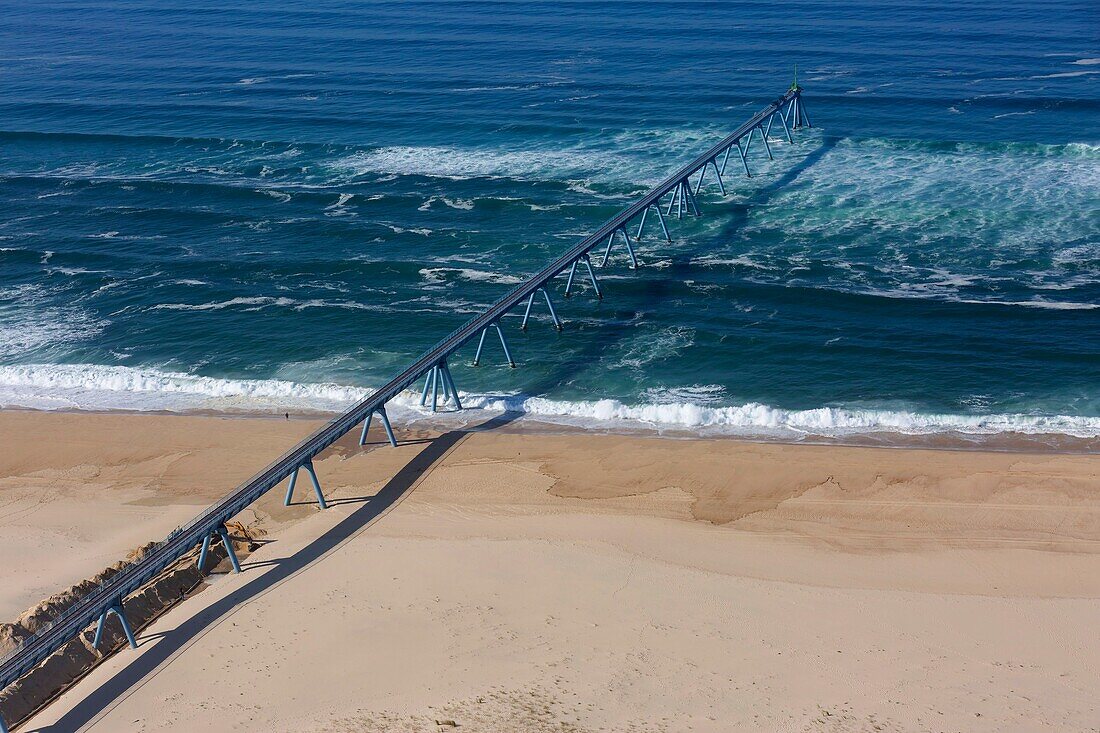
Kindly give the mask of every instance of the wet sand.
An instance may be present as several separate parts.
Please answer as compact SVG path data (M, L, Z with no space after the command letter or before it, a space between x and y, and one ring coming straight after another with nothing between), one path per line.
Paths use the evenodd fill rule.
M1096 456L808 446L578 434L559 435L421 430L394 451L378 435L362 450L349 435L315 463L333 509L319 512L306 490L286 509L273 490L241 519L264 526L271 541L251 556L242 575L223 577L143 631L141 649L115 655L32 721L27 730L204 730L435 731L453 721L466 730L1096 730L1100 695L1100 460ZM0 555L16 559L5 572L0 605L7 616L170 530L254 472L318 424L312 421L4 412L0 429L10 447L0 458Z

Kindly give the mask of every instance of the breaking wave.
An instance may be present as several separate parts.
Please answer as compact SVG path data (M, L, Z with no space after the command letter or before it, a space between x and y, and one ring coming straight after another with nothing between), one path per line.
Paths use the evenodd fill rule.
M627 404L616 400L570 401L520 395L498 395L460 392L465 408L490 412L517 412L534 419L576 426L704 430L709 433L764 437L839 436L886 432L904 435L923 435L949 432L969 435L1026 434L1037 435L1050 434L1086 438L1100 437L1100 417L1027 414L930 414L907 411L834 407L795 410L754 403L729 406L714 405L716 386L690 388L676 396L698 401L671 401L668 395L645 404ZM94 365L32 364L0 367L0 406L53 410L211 411L233 413L269 413L287 410L337 412L371 395L371 389L331 383L304 383L275 379L229 379L142 368ZM396 420L416 419L427 414L418 404L418 395L407 391L391 402Z

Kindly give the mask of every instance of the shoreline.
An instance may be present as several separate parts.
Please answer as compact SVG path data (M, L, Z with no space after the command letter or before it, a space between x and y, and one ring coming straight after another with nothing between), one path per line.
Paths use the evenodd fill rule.
M567 422L551 420L539 415L521 414L517 419L497 428L500 432L539 435L602 435L688 441L709 440L769 445L805 445L913 450L1070 455L1100 455L1100 437L1080 437L1059 433L1014 433L970 434L953 431L929 433L908 433L886 430L855 432L845 435L829 435L809 433L799 440L784 436L725 433L718 429L692 429L685 427L665 427L627 422L616 426L571 424ZM3 406L0 412L47 414L106 415L143 415L159 417L204 417L234 420L255 420L324 422L332 419L343 412L318 410L295 410L286 418L281 413L259 410L224 411L209 409L177 410L142 410L66 408L49 410L17 406ZM468 428L480 421L503 415L504 411L468 409L461 412L413 413L412 420L393 420L395 431L431 430L440 432Z

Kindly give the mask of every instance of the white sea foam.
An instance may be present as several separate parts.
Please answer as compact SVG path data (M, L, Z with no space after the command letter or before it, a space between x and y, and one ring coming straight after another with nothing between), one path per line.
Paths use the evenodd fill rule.
M498 284L516 285L525 282L523 278L517 276L467 268L458 268L437 267L433 268L421 268L418 273L429 283L443 283L453 276L465 280L487 282Z
M281 203L289 202L293 197L289 194L282 191L268 189L257 189L262 193L275 199Z
M715 384L649 392L651 402L631 405L616 400L568 401L518 395L460 394L466 408L493 413L508 411L551 422L583 426L677 429L751 436L795 437L805 435L834 436L886 432L913 435L950 432L974 435L992 435L1002 433L1061 434L1084 438L1100 437L1100 417L1056 415L1001 414L925 414L907 411L826 407L793 411L757 403L728 406L715 405L724 393ZM0 367L0 406L40 409L92 409L189 411L198 410L253 412L296 410L340 411L371 394L371 389L331 383L306 384L284 380L219 378L153 369L79 364L25 364ZM407 420L430 414L418 406L418 395L408 390L392 402L399 420Z
M752 280L893 297L998 304L1029 308L1079 310L1098 307L1087 288L1100 276L1100 262L1089 258L1088 247L1063 256L1060 243L1090 243L1100 232L1095 215L1095 193L1100 187L1100 147L1090 143L1051 145L1016 143L931 144L917 141L841 139L795 181L774 194L769 206L749 209L744 231L783 232L784 240L734 253L764 268L745 275ZM1067 291L1061 301L1035 296L1053 285ZM997 202L983 207L961 202Z
M30 364L0 367L0 404L39 409L82 409L165 410L173 411L207 409L222 410L262 410L285 406L301 409L338 410L369 394L370 390L332 384L301 384L281 380L221 379L176 372L115 366Z
M451 208L462 210L472 210L475 204L473 200L457 198L453 199L441 196L432 196L417 208L420 211L430 211L434 203L438 201Z
M1062 72L1054 73L1029 77L1029 79L1037 80L1044 79L1064 78L1084 76L1095 74L1100 74L1100 70L1080 70L1082 71Z
M394 146L353 153L334 160L329 165L337 174L350 175L353 179L381 174L422 176L456 179L509 177L526 180L557 180L571 183L570 189L583 194L619 197L627 194L597 192L591 187L592 183L644 186L657 182L683 157L684 151L700 148L720 138L724 129L712 128L627 130L614 134L578 140L563 147L518 149L448 147L442 146Z
M41 349L61 348L71 344L91 339L103 330L107 324L80 308L71 304L63 306L53 305L51 295L43 286L31 284L0 288L0 353L6 359L16 358Z
M353 198L355 194L347 193L339 193L337 201L325 207L326 216L344 216L354 214L346 206Z
M284 297L256 296L258 297L238 297L223 301L215 301L198 304L174 303L163 303L151 306L149 310L202 311L214 311L237 307L247 312L257 311L269 307L284 307L299 311L304 309L321 307L354 310L383 310L384 306L360 303L355 301L314 299L302 300Z
M446 197L442 198L443 203L449 207L461 210L472 210L474 207L474 201L467 199L461 199L459 198L453 199Z
M1100 417L1052 415L995 414L987 415L928 414L900 411L824 407L806 410L787 410L757 403L725 407L717 407L686 403L629 405L608 399L591 402L570 402L533 398L512 397L486 400L480 404L472 398L464 401L472 406L500 410L516 410L535 416L594 420L601 423L621 422L671 428L707 428L735 434L792 434L837 435L873 432L894 432L909 435L948 432L982 435L1002 433L1063 434L1079 437L1100 437Z

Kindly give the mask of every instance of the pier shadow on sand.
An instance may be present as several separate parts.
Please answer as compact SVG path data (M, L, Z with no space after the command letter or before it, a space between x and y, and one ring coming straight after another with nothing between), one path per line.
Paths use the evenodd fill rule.
M139 636L139 646L144 647L155 639L155 644L137 654L113 676L89 692L53 724L36 727L24 726L19 730L55 733L70 733L94 721L125 698L129 692L141 685L194 641L229 618L236 609L257 598L321 559L367 528L375 520L406 497L420 480L470 434L496 429L517 419L521 414L510 411L477 425L447 432L433 439L408 463L403 467L369 500L312 542L289 557L255 565L250 568L271 567L266 571L168 631ZM68 694L79 695L82 691L78 684ZM122 649L118 654L126 654L130 650Z

